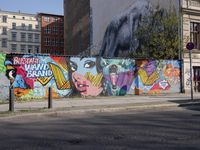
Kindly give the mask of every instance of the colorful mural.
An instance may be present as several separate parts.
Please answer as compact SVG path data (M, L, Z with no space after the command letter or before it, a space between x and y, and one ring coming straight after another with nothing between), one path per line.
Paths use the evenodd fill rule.
M99 72L98 68L98 64L97 66L99 60L95 58L87 58L73 57L71 58L70 59L71 77L76 90L82 95L85 96L98 96L103 90L102 85L101 81L102 83L103 74Z
M157 94L169 92L180 92L180 61L164 60L160 61L152 60L138 60L137 63L137 75L131 87L132 87L132 91L135 91L135 94L139 94L138 95L143 93L148 94Z
M47 97L48 93L48 87L52 87L53 95L53 97L62 97L66 96L71 92L69 79L68 76L67 64L65 59L57 57L52 57L43 55L7 55L5 62L6 70L6 75L11 82L11 84L14 89L15 96L22 98L38 98Z
M104 88L107 94L109 95L113 95L117 96L126 95L129 90L131 85L133 81L135 69L135 61L130 59L103 59L102 57L101 62L101 66L103 71L104 79Z
M9 88L11 85L14 89L15 96L21 99L44 98L48 96L48 88L52 87L52 94L54 98L58 98L72 96L81 96L85 97L90 96L121 96L129 94L132 95L147 94L176 93L180 92L180 61L176 60L164 60L160 61L154 60L113 59L108 59L96 57L63 57L46 55L18 54L0 54L0 73L1 81L0 85L1 89L0 93L2 99L8 99L9 92Z

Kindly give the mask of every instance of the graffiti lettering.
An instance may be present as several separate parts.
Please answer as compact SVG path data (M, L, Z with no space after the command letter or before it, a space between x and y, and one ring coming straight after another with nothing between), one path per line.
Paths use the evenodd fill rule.
M34 78L43 77L47 77L52 76L52 71L48 70L38 70L40 71L32 70L34 71L29 71L27 72L27 76L25 77L30 78Z
M26 58L14 57L13 60L13 64L16 65L30 64L38 64L39 63L39 59L37 58Z

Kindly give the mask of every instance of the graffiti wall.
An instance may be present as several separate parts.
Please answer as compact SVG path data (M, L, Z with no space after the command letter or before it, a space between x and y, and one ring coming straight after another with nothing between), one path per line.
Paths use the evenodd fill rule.
M85 97L90 96L121 96L129 94L131 95L144 94L176 93L180 92L180 62L175 60L164 60L160 61L154 60L145 60L123 59L108 59L97 57L62 57L47 55L37 55L25 54L21 55L17 54L0 54L0 75L2 80L0 84L1 90L1 99L8 99L8 91L10 84L14 89L15 96L21 99L44 98L48 96L48 90L50 86L52 89L52 94L54 98L58 98L72 96L81 96Z
M103 75L99 68L98 70L99 64L98 66L99 60L95 58L85 58L73 57L71 58L70 59L70 65L72 82L75 90L80 94L84 96L96 96L100 95L103 90L102 85L102 81Z
M6 60L5 58L6 75L9 80L10 80L11 84L14 89L15 96L22 98L22 99L27 98L40 98L47 97L48 93L48 87L52 87L53 98L54 97L58 98L61 97L66 96L71 92L69 78L67 63L66 59L62 57L56 57L37 55L7 55Z
M150 94L170 93L176 93L180 92L180 61L176 61L164 60L160 61L152 60L138 60L136 65L137 71L137 76L135 76L135 78L131 87L132 89L131 93L134 93L135 90L135 94L143 94L141 93Z
M118 96L126 95L128 91L129 91L134 78L135 68L135 61L130 59L103 59L102 57L101 61L101 65L104 77L104 90L106 91L107 95L111 95Z

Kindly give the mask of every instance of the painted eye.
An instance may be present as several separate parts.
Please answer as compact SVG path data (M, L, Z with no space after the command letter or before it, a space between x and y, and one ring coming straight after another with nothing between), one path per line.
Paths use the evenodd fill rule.
M85 61L84 67L87 68L93 68L95 66L95 62L93 61L87 61L86 63Z
M71 69L73 72L77 70L77 66L74 62L70 62L70 65Z

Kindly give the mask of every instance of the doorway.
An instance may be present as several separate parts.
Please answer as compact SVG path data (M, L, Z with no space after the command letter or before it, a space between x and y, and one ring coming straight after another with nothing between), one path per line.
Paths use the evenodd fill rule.
M197 66L193 67L193 69L194 73L193 71L194 75L193 81L194 83L194 91L196 92L200 92L200 66Z

